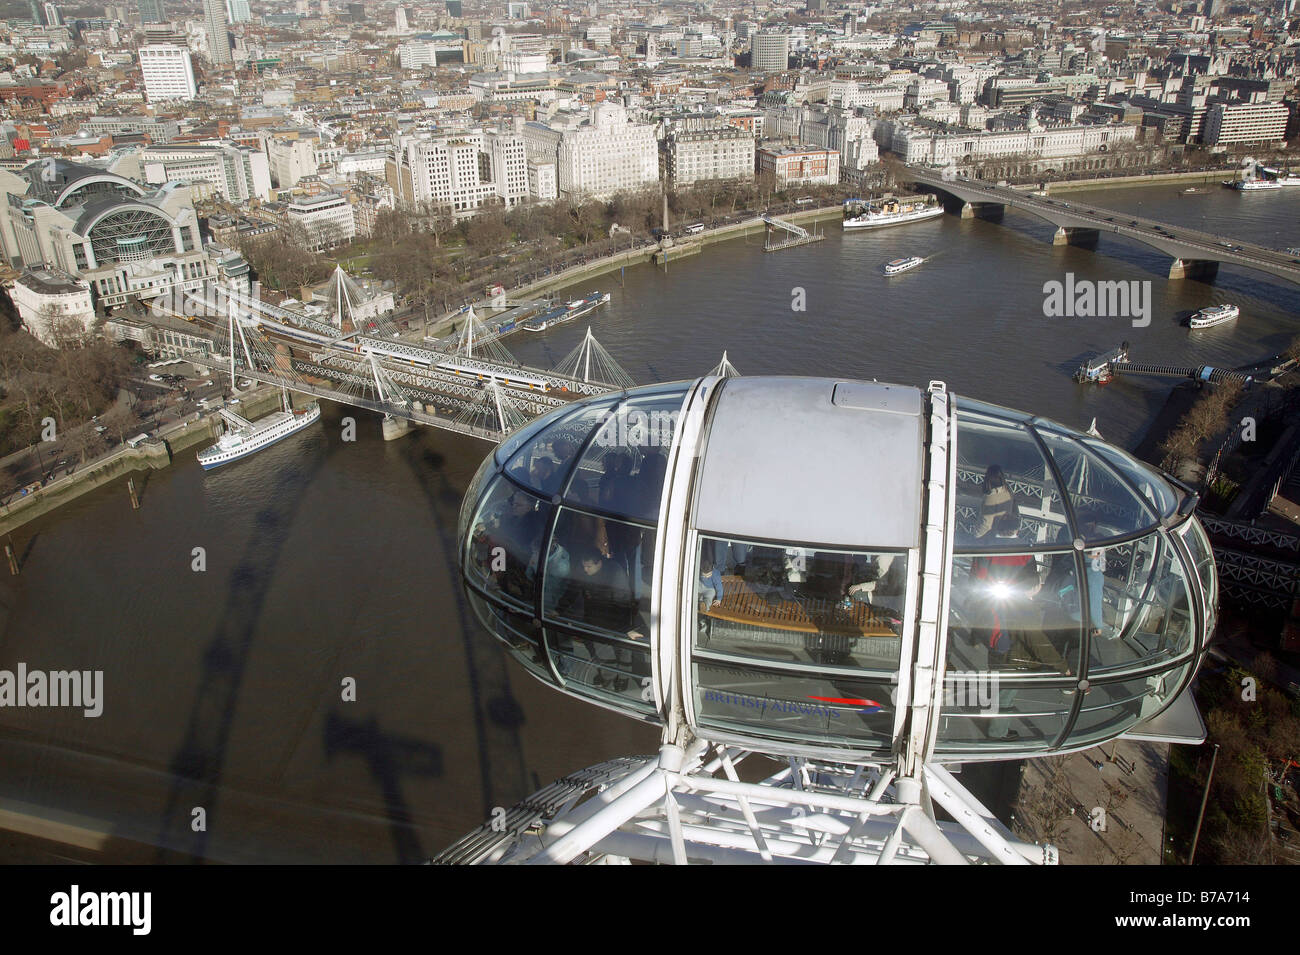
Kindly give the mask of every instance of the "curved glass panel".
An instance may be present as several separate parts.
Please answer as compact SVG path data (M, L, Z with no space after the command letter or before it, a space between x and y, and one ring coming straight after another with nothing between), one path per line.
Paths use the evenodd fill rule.
M535 677L555 686L555 680L547 664L542 647L541 631L531 616L516 613L488 601L473 589L467 588L471 604L486 628L499 639L506 643L514 658L519 660Z
M840 673L822 674L787 671L698 660L694 665L694 705L699 726L754 737L858 749L865 747L888 751L892 745L896 713L891 696L895 687L885 681L864 679Z
M965 552L1013 545L1024 532L1032 543L1056 543L1066 522L1058 504L1053 507L1053 499L1059 500L1059 494L1047 464L1034 437L1024 426L962 411L957 412L957 548Z
M505 466L505 471L513 480L547 497L557 494L564 484L581 447L593 428L598 425L613 406L613 402L607 401L581 406L551 420L547 427L528 433L515 447Z
M1156 512L1163 518L1170 517L1177 509L1180 500L1169 484L1151 467L1140 462L1120 449L1101 441L1083 438L1084 443L1119 471L1144 495Z
M572 407L560 407L539 417L513 432L498 444L494 452L495 460L500 464L511 460L522 446L534 438L537 433L551 426L572 413Z
M601 417L599 429L586 449L566 493L566 501L632 520L655 521L658 517L661 493L667 467L667 454L676 432L684 395L679 392L621 402L616 408L606 408Z
M1181 530L1182 538L1189 550L1202 590L1205 607L1204 641L1207 645L1217 624L1218 592L1217 572L1211 544L1203 528L1197 519L1193 518L1188 520Z
M1002 554L979 557L955 556L951 580L946 669L952 673L1041 674L1058 677L1079 673L1082 629L1075 558L1073 551L1048 554Z
M828 551L752 544L738 540L702 537L697 551L695 649L711 657L745 657L772 663L841 666L896 671L899 664L908 561L906 554Z
M649 638L649 604L656 531L568 508L561 508L548 554L543 599L544 619L565 621L595 630L635 639Z
M538 564L542 537L553 509L549 504L518 488L498 475L488 491L472 523L466 546L464 573L469 580L491 594L499 594L531 611L536 596Z
M549 626L547 630L547 643L552 660L566 687L625 707L629 705L650 714L655 710L651 680L650 649L647 642L596 636L579 630Z
M1076 524L1076 533L1090 543L1122 536L1155 526L1157 522L1147 505L1094 454L1089 454L1080 443L1044 429L1038 433L1054 459L1070 498Z
M458 517L457 539L462 547L473 510L477 504L482 487L489 477L495 473L496 465L493 454L488 454L480 465L473 477L462 499Z
M1045 685L1040 681L1018 680L996 671L985 675L981 681L973 682L968 674L957 674L951 679L945 678L945 699L941 712L936 752L1027 752L1050 749L1063 731L1074 704L1075 687Z
M1159 532L1146 537L1113 547L1092 549L1083 554L1091 581L1099 573L1104 590L1101 605L1103 622L1091 632L1089 673L1151 666L1162 661L1172 662L1191 651L1194 630L1191 599L1182 563L1170 542Z
M961 395L957 395L955 401L959 412L976 412L985 416L1011 423L1018 424L1026 423L1031 420L1031 416L1021 411L974 399Z
M1072 747L1110 739L1138 723L1155 715L1169 702L1181 687L1190 663L1158 674L1117 681L1093 682L1083 700L1078 718L1065 744Z

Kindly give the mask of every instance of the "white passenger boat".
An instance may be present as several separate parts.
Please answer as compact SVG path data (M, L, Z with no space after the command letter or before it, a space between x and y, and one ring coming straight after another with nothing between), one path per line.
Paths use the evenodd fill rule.
M883 227L927 220L943 215L943 207L933 194L899 198L885 198L873 200L851 199L844 202L844 217L843 226L845 230Z
M1242 192L1251 192L1281 189L1282 185L1279 181L1271 179L1254 179L1250 180L1240 180L1233 184L1232 188Z
M1213 327L1236 319L1239 315L1239 310L1237 306L1228 304L1203 308L1189 319L1189 328L1196 329Z
M227 430L214 445L198 453L197 457L203 469L208 470L241 459L304 429L320 417L320 407L315 401L302 409L294 410L289 401L287 392L283 392L283 410L271 414L254 422L250 422L229 409L221 409L219 413L226 420Z
M886 275L894 275L911 270L921 265L925 261L922 257L916 256L910 256L912 257L900 258L890 261L883 266L883 270Z

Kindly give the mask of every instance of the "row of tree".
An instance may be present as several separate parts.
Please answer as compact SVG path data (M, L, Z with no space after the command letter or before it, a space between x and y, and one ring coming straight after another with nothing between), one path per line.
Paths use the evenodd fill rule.
M1222 434L1229 422L1229 413L1242 397L1243 387L1238 381L1226 381L1202 392L1177 425L1159 446L1162 457L1161 467L1173 475L1184 469L1185 462L1198 462L1203 444L1212 437Z
M621 194L609 201L563 199L546 204L528 203L511 208L489 207L470 218L457 220L447 208L430 204L379 212L369 244L371 271L378 279L393 279L401 292L415 296L436 295L465 283L481 284L505 268L557 258L569 250L599 245L615 232L644 239L663 226L664 194L656 188ZM770 175L749 183L713 182L667 191L669 223L701 221L711 223L726 217L768 209L777 197ZM802 193L831 203L848 195L843 187L803 187ZM260 248L252 250L260 261L250 260L256 269L266 257Z
M1267 771L1270 765L1277 767L1289 759L1300 757L1300 704L1267 685L1276 661L1266 654L1255 663L1253 675L1235 667L1216 675L1207 674L1198 681L1197 699L1205 711L1209 742L1219 747L1195 861L1202 864L1270 864L1273 860L1268 824ZM1194 821L1193 813L1209 770L1210 748L1174 747L1171 786L1183 790L1174 801L1181 803L1179 817L1171 821L1179 830Z

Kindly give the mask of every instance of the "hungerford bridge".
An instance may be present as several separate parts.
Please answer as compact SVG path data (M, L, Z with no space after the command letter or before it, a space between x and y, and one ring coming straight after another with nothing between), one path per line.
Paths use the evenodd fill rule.
M1172 257L1168 278L1214 279L1221 262L1251 268L1300 284L1300 258L1292 253L1144 218L1122 212L1044 196L976 180L953 178L939 171L909 167L905 174L920 188L952 196L961 202L962 217L994 217L1007 206L1035 215L1057 226L1053 244L1093 246L1103 233L1139 241Z
M633 381L588 330L582 342L551 371L520 365L470 308L458 333L432 347L405 342L389 317L358 318L364 294L340 267L329 284L327 309L290 310L226 288L201 293L187 293L186 314L167 313L206 322L215 329L214 352L232 360L232 368L238 376L383 414L384 438L399 438L415 423L468 435L495 443L535 417L580 398L633 387ZM715 373L735 373L725 356Z

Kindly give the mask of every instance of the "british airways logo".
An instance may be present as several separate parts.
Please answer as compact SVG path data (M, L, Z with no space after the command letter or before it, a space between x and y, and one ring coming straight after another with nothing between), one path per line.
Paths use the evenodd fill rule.
M809 696L808 699L816 700L841 706L852 706L865 713L877 713L885 711L883 705L873 700L861 698L832 698L816 696Z

